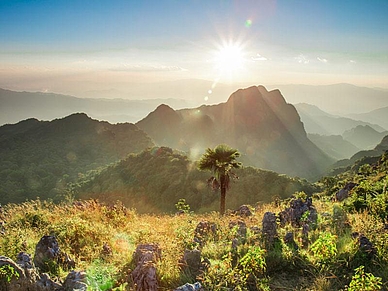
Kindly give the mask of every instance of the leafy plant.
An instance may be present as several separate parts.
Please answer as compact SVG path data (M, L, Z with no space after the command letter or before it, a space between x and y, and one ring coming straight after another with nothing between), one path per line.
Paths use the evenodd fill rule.
M265 256L264 258L265 251L259 247L253 246L248 248L248 251L240 258L235 266L233 263L234 260L232 252L230 252L223 256L221 260L214 261L208 271L204 276L204 284L211 290L221 290L229 288L233 290L249 290L249 286L260 286L261 290L266 286L264 281L259 278L263 276L266 269Z
M371 273L365 273L364 268L364 266L361 266L357 268L356 267L354 276L353 276L348 288L347 287L347 291L361 291L359 290L368 291L376 291L381 290L382 284L382 280L380 277L376 277Z
M102 291L111 290L113 286L115 281L114 274L115 272L113 268L108 266L105 266L102 261L98 260L97 260L92 263L92 264L86 271L89 284L88 290L98 291Z
M180 199L179 199L177 203L176 202L175 206L178 212L189 213L190 211L190 206L186 203L186 199L182 198Z
M310 246L310 250L313 254L317 261L321 263L325 263L333 259L337 254L337 250L336 243L337 237L329 232L324 232L319 235L319 236L317 240Z

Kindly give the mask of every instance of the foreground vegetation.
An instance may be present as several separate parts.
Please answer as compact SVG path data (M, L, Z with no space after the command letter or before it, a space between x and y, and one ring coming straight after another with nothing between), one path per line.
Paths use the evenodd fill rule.
M259 205L252 216L244 218L229 214L223 217L216 213L198 215L191 213L180 215L141 215L118 204L110 207L91 200L72 204L54 205L48 202L34 201L16 205L7 205L4 210L7 221L5 233L0 239L1 253L14 259L21 250L34 255L36 244L43 235L51 234L56 236L62 251L68 253L76 262L76 269L87 271L91 290L131 290L131 281L128 276L135 266L132 260L132 255L137 245L143 243L158 243L162 251L162 260L157 263L157 267L160 290L171 290L185 283L200 280L207 290L378 290L387 290L388 270L388 235L381 220L364 211L359 213L347 213L340 204L319 199L313 201L319 214L317 227L309 233L309 245L304 248L301 229L288 226L279 229L279 237L273 248L267 248L262 235L249 230L255 226L261 227L261 220L266 211L279 212L286 206L287 202ZM179 262L185 250L199 247L193 240L195 228L200 221L209 221L217 225L217 231L208 237L202 248L202 256L210 261L211 265L207 271L196 279L181 271L179 267ZM359 244L350 234L355 231L365 234L372 241L376 248L376 256L370 257L359 251ZM246 223L248 229L246 238L238 238L236 227L230 228L230 222L239 220ZM294 231L298 249L291 247L282 240L287 231ZM58 266L52 266L50 272L52 277L63 278L67 273ZM351 284L370 284L370 289L350 288ZM232 240L237 237L239 241L238 249L232 249ZM253 280L258 289L249 289L248 280ZM104 251L104 243L110 247L111 252Z
M347 172L335 177L321 179L320 183L326 187L324 191L311 196L317 215L316 223L310 223L308 211L303 214L299 224L282 223L277 220L277 235L270 244L261 230L263 218L268 211L278 215L296 198L306 201L307 195L303 192L294 193L294 198L276 199L271 203L253 205L251 217L229 212L222 216L215 212L200 214L193 213L184 200L170 202L180 211L180 215L163 215L141 214L125 207L119 201L113 205L101 204L95 200L67 201L60 204L37 200L18 204L8 204L3 207L0 220L5 221L0 239L0 254L15 259L20 250L34 255L36 244L43 235L55 235L62 251L70 255L76 261L76 270L85 270L88 275L90 290L133 290L130 274L135 267L131 256L139 243L157 243L162 251L162 259L156 262L157 273L160 290L171 290L188 282L200 281L207 290L313 290L317 291L332 290L388 290L388 187L388 157L387 153L368 164L362 161ZM209 260L208 268L196 277L181 269L180 261L185 250L200 249L202 258ZM214 230L201 237L201 241L194 240L196 226L202 221L207 221L215 226ZM350 183L355 183L348 198L340 202L332 201L337 191ZM68 274L58 265L52 264L49 269L50 276L61 280ZM10 275L0 269L0 280L8 279ZM294 237L294 242L285 239L291 231ZM361 244L360 236L368 240L367 246ZM307 237L305 230L306 222L310 224ZM245 222L246 232L239 229Z

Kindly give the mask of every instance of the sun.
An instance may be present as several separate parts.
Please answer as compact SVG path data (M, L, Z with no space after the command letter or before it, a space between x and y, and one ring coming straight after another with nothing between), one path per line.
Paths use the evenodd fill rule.
M216 47L216 49L214 52L214 67L217 73L217 77L218 77L225 81L236 81L236 78L241 78L241 75L245 68L246 63L244 51L243 47L240 43L236 42L224 42Z
M244 59L242 51L242 47L237 44L225 44L217 51L215 60L218 67L222 70L233 70L241 68L243 65Z

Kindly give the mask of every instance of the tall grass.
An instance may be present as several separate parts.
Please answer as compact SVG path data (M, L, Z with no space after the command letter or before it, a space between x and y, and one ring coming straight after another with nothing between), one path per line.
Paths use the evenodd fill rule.
M384 223L366 212L356 213L344 213L339 209L340 205L323 200L313 200L319 214L318 226L309 233L309 247L303 247L301 240L301 230L288 225L284 228L278 228L279 236L273 248L265 250L264 239L249 228L261 228L261 221L265 212L270 211L277 213L285 207L286 203L272 203L257 206L251 217L241 217L230 214L222 216L215 212L204 214L187 213L180 215L167 215L138 214L135 210L126 208L120 202L110 206L101 204L94 200L78 201L59 204L39 200L18 204L9 204L4 206L3 217L6 221L5 234L0 236L0 254L15 260L18 253L24 251L33 255L38 241L45 235L55 235L62 251L68 254L76 263L76 269L87 271L90 290L132 290L128 276L135 266L132 257L137 245L143 243L157 243L162 251L162 259L156 264L160 290L171 290L192 280L180 268L180 261L186 249L200 248L203 258L207 258L211 263L210 268L198 278L210 290L345 290L355 275L355 269L365 265L365 271L382 279L382 290L387 290L388 272L388 232L384 230ZM351 238L351 233L356 231L365 234L375 245L378 255L369 261L358 254L358 242ZM202 247L193 241L195 228L200 221L208 221L216 225L216 231L207 237ZM246 239L239 239L237 248L232 248L232 240L237 237L236 228L230 227L230 222L243 221L248 229ZM288 231L293 231L298 249L294 249L284 243L283 238ZM67 273L61 270L50 275L63 279ZM104 245L109 246L110 252L104 251Z

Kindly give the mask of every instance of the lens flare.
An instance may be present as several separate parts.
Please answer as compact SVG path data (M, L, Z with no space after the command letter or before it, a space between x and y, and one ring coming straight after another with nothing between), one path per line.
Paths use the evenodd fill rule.
M245 22L245 26L246 28L250 28L252 25L252 20L251 19L247 19Z

